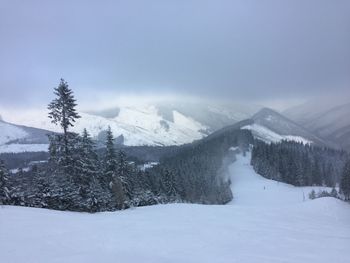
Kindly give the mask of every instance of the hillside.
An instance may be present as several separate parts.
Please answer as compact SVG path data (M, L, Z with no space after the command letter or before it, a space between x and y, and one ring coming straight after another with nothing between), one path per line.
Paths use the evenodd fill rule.
M254 136L259 139L268 142L278 142L284 140L292 141L301 142L305 144L313 144L325 146L335 146L329 143L313 134L300 125L289 119L277 112L268 108L264 108L252 116L250 123L246 125L242 125L242 129L246 129L251 130Z
M20 125L17 125L0 120L0 152L18 152L31 151L35 152L38 151L47 151L48 143L48 139L47 134L50 133L49 131Z

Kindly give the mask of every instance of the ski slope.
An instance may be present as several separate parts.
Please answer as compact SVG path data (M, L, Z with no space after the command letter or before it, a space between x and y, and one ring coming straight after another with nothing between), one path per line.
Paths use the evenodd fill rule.
M289 205L299 205L304 202L310 201L308 197L310 192L314 189L316 193L321 190L331 191L331 188L327 187L297 187L277 181L267 179L255 173L254 169L250 164L250 153L247 153L247 156L237 155L237 160L230 168L231 179L233 183L231 189L235 199L230 203L242 206L279 207Z
M229 169L232 176L234 199L230 204L220 206L185 204L160 205L133 209L118 212L91 214L53 211L41 209L14 207L0 207L0 262L22 263L61 262L67 263L88 262L141 262L146 263L171 262L262 263L295 263L308 262L327 263L331 262L344 263L350 262L350 205L333 198L325 198L313 200L304 200L303 195L312 188L299 188L265 179L255 173L249 164L249 154L245 157L239 155L236 162Z

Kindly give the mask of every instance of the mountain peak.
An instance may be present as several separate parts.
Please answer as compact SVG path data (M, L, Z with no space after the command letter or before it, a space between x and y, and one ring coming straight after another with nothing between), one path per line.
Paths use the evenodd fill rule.
M284 116L278 112L272 109L268 108L263 108L251 117L253 121L255 126L250 126L247 128L254 130L258 130L254 132L261 134L257 137L265 137L271 133L277 134L279 138L286 139L291 138L294 140L314 143L318 145L327 145L327 143L322 139L316 136L310 132L300 125ZM264 133L266 135L260 135ZM267 140L269 139L263 138Z
M252 119L256 120L260 119L264 119L275 116L276 117L280 118L287 119L286 117L274 110L270 108L266 107L264 107L252 116Z

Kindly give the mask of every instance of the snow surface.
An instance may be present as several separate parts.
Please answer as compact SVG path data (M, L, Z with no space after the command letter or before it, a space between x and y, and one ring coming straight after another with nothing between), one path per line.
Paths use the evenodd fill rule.
M312 188L299 188L265 179L255 173L249 164L249 153L246 157L238 156L237 160L229 169L232 174L234 201L227 205L205 205L183 204L160 205L126 210L117 212L92 214L54 211L41 209L5 206L0 208L0 248L1 262L21 263L62 262L69 263L88 262L148 262L152 263L163 262L171 262L264 263L308 263L312 262L323 263L335 262L340 263L348 263L350 256L350 205L330 197L304 201L302 191L307 192Z
M242 129L251 130L254 136L257 138L269 143L274 143L282 141L282 140L293 141L305 144L310 144L313 142L300 136L288 135L282 135L278 134L271 130L261 125L255 123L251 125L247 125L241 128Z
M28 133L22 129L11 124L0 121L0 145L13 141L13 140L22 139L28 136Z

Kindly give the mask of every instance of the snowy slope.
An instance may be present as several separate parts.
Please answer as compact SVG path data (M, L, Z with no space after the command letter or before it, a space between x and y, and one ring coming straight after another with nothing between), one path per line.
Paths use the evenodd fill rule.
M48 142L47 135L49 131L28 127L17 125L0 120L0 153L7 152L12 152L35 151L33 152L40 151L47 151L48 146Z
M41 209L14 207L0 207L0 253L2 262L21 263L62 262L66 263L91 262L143 262L148 263L167 262L230 263L234 262L245 263L307 263L311 262L326 263L332 262L347 263L350 257L350 205L332 198L325 198L304 201L302 192L306 193L310 188L299 188L264 179L255 173L249 164L249 157L238 156L237 160L230 168L233 184L234 201L225 206L184 204L160 205L110 213L91 214L53 211Z
M30 135L24 130L14 125L1 121L0 122L0 145L16 140L25 138Z
M300 136L290 135L281 135L261 125L254 123L255 124L243 126L241 129L244 129L252 131L253 136L258 139L259 139L268 143L272 143L271 142L275 143L279 142L283 140L299 142L299 143L308 144L312 143L312 141L310 141Z
M282 140L294 141L306 144L310 144L311 143L323 146L327 145L328 146L334 147L334 145L327 142L311 133L301 126L277 112L268 108L264 108L252 116L251 123L242 125L241 129L251 130L255 137L266 142L278 142Z

